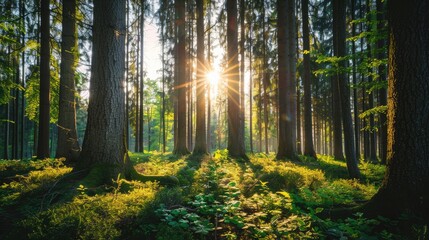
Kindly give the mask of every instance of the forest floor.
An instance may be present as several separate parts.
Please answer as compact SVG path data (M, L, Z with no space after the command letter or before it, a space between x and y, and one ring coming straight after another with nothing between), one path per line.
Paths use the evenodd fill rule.
M336 160L328 156L318 156L318 160L302 157L300 162L275 161L273 155L258 154L250 155L250 161L229 159L225 150L218 150L211 156L186 156L179 158L174 155L151 152L141 154L129 153L138 172L149 175L175 175L179 180L179 186L162 186L155 182L141 182L112 179L112 184L94 187L84 186L70 167L66 166L61 159L32 160L0 160L0 239L201 239L425 239L428 229L410 216L403 216L399 219L391 219L382 217L368 218L358 211L337 220L329 215L331 209L350 208L362 205L375 194L384 176L385 167L364 162L359 165L363 177L360 181L349 179L345 162Z

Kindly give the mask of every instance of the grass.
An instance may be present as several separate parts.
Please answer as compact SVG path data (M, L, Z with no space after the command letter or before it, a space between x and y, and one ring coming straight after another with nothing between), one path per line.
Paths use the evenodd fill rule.
M129 153L138 172L149 175L175 175L179 180L179 186L164 187L155 182L142 182L112 179L112 184L93 187L81 185L70 167L64 165L62 159L49 159L38 161L0 161L0 239L214 239L402 239L413 238L425 231L419 224L406 229L398 228L402 220L380 218L366 219L360 212L344 219L333 220L319 217L319 213L333 208L356 206L370 199L378 189L385 171L384 166L367 163L359 164L363 177L362 181L348 179L345 163L328 156L318 156L318 160L302 158L300 163L273 160L275 156L260 154L251 155L249 162L237 161L228 157L226 150L218 150L210 157L205 155L177 157L171 153L163 154L157 152Z

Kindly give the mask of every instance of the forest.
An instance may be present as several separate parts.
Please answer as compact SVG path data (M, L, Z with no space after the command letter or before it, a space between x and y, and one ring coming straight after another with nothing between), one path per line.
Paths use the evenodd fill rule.
M429 0L70 0L0 0L0 239L343 239L429 239Z

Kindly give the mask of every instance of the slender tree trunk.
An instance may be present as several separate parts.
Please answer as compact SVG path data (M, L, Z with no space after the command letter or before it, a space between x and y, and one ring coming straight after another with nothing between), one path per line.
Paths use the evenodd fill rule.
M61 54L61 62L60 69L61 73L60 80L60 101L58 123L58 140L57 145L56 158L64 157L69 161L74 162L77 160L80 150L77 134L76 118L75 83L75 74L76 62L75 57L77 53L77 41L76 18L76 0L64 0L63 3L62 39Z
M50 34L50 7L49 0L41 0L41 42L40 65L40 91L39 97L40 101L39 106L39 128L38 141L37 158L41 159L50 157L49 146L49 136L50 110L50 93L49 95L50 87Z
M295 4L295 0L289 0L287 6L288 12L287 17L288 31L289 63L289 69L290 79L288 87L289 91L288 92L290 104L290 110L289 114L290 118L290 132L289 134L292 139L291 140L293 144L292 147L295 155L290 157L296 158L297 150L296 151L297 145L297 104L296 85L296 53L297 49L296 44L296 33L297 27L296 27Z
M268 32L266 29L265 7L266 6L263 6L262 21L263 21L262 25L263 45L263 67L262 69L263 73L262 83L264 95L263 96L263 100L264 122L264 133L265 149L265 153L267 154L269 153L268 146L268 131L269 127L268 118L268 102L269 96L268 92L269 80L268 66L267 51L266 49L268 44L267 39Z
M244 140L240 135L241 127L242 129L240 118L240 107L239 103L240 99L239 81L238 42L237 7L237 0L227 0L226 4L227 14L227 41L228 49L227 53L228 57L228 74L227 72L228 79L227 81L228 87L228 151L230 156L247 159L244 147Z
M130 25L130 11L129 0L126 0L126 52L126 63L125 68L126 80L126 90L125 95L126 107L125 105L126 111L126 146L128 150L131 147L129 146L130 140L130 122L129 117L130 119L129 102L129 97L130 89L129 91L130 80L129 76L130 76L129 66L130 66L130 33L128 29L129 29Z
M376 140L376 133L374 129L375 128L374 115L375 114L371 114L369 117L369 123L370 131L368 132L369 136L369 160L374 163L378 162L377 161L376 152L377 147ZM371 20L371 5L369 0L366 0L367 16L367 32L371 32L372 25ZM369 109L375 108L374 107L374 91L371 91L368 95L368 105ZM372 44L370 40L371 39L367 39L367 56L370 61L372 58ZM373 73L373 68L371 65L368 69L368 83L374 82L372 77Z
M162 152L165 153L166 151L166 131L165 112L165 44L164 21L161 21L161 25L162 45L162 112L161 116L162 120Z
M252 22L248 25L250 26L249 33L250 35L249 40L250 46L248 52L249 50L249 76L250 74L249 81L249 138L250 152L252 153L254 152L253 147L253 68L252 63L253 65L252 46Z
M382 164L386 164L387 152L387 118L385 113L381 113L379 116L379 122L380 126L379 133L380 149L379 156ZM385 21L384 13L385 11L384 2L380 0L376 0L377 18L378 23L377 26L377 32L381 32L385 31L385 25L384 27ZM378 59L385 59L385 54L384 49L386 45L386 41L384 39L380 38L377 42L378 55ZM378 93L379 99L379 105L383 106L387 105L387 92L385 88L381 88ZM386 68L384 64L380 64L378 68L379 81L381 82L386 81Z
M211 85L207 84L208 87L207 92L208 97L207 98L208 101L207 108L207 150L210 155L211 152L211 116L212 118L211 109L212 109L211 102ZM211 63L211 31L209 28L207 31L207 62L208 66L210 69L212 68ZM208 12L208 25L210 28L211 24L211 2L209 1L208 5L208 9L207 14Z
M339 93L339 98L341 102L341 107L344 135L345 151L348 171L351 178L360 178L360 173L357 162L355 151L353 128L351 115L350 102L350 94L346 77L344 73L345 66L346 64L344 60L339 61L339 69L335 77L335 81L338 85ZM346 53L346 2L339 0L333 0L334 18L334 52L336 57L344 57Z
M312 122L311 85L311 78L310 55L309 27L308 10L308 0L302 0L303 37L303 46L304 54L303 58L304 70L303 74L304 88L304 155L316 158L316 154L314 150L313 142L312 127Z
M139 95L140 93L139 100L139 131L138 138L139 136L138 144L139 144L138 148L139 152L144 152L144 26L145 0L141 0L140 4L141 4L140 28L140 42L137 44L140 44L140 83L139 90L140 88Z
M292 94L289 92L293 90L288 87L292 86L291 82L290 65L291 67L290 60L291 62L290 54L295 55L295 51L292 53L290 52L289 41L295 41L288 36L288 26L289 28L288 19L290 20L287 1L277 0L277 7L278 11L277 22L278 32L277 36L278 46L278 63L279 67L278 96L278 142L277 159L283 159L288 158L295 161L297 157L294 147L296 143L293 139L292 131L297 130L292 128L291 117L291 96Z
M141 119L139 114L140 110L140 106L139 108L140 103L139 98L140 100L140 90L141 92L139 80L140 82L140 70L139 70L141 65L140 62L140 36L141 36L140 32L140 28L138 25L137 30L137 44L135 63L136 61L136 75L134 84L135 88L135 94L134 98L135 104L135 144L134 148L135 152L140 152L140 148L139 150L140 144L140 133L141 135L140 127L140 123ZM138 20L137 25L141 24Z
M359 162L360 158L360 154L361 156L360 149L360 120L359 116L358 99L357 82L357 78L356 63L357 65L356 56L356 48L355 41L352 41L352 79L354 87L353 89L353 93L354 123L355 141L356 149L356 157ZM355 14L355 1L351 1L351 7L352 21L354 21L356 17ZM352 22L352 35L356 37L356 24Z
M197 78L196 95L197 109L196 113L197 117L196 122L195 147L193 153L196 154L207 154L206 120L206 91L207 87L205 73L206 65L205 67L204 44L204 11L203 7L204 1L202 0L197 0L196 3L197 25Z
M177 111L175 112L177 119L177 128L176 126L177 134L176 143L175 148L173 152L179 155L185 155L190 153L187 147L186 118L187 111L186 110L186 80L186 47L185 40L186 42L185 19L185 0L175 0L176 16L177 41L176 46L177 55L176 68L176 84L175 89L177 96Z
M240 136L243 140L241 141L245 142L245 95L244 91L245 75L245 27L246 29L245 22L245 15L246 9L245 0L240 0L240 110L241 116L240 114L241 127Z
M408 1L392 0L388 2L389 42L389 57L388 64L389 68L388 85L388 122L387 169L384 181L378 192L364 208L368 212L375 215L398 215L405 210L422 217L427 222L429 218L429 192L426 188L429 184L429 130L428 126L429 120L429 99L426 95L429 91L429 44L429 2L424 0L412 0Z

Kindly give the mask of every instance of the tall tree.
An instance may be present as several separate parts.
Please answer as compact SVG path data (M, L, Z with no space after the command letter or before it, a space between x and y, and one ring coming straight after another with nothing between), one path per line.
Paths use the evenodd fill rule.
M102 181L110 181L121 173L122 176L129 177L133 169L128 157L125 138L125 105L124 86L125 48L125 1L109 0L94 0L93 41L93 48L90 87L90 96L88 108L88 114L87 127L80 157L82 167L92 167L96 166L103 172L100 176Z
M357 162L355 151L353 128L350 105L350 94L348 85L348 81L345 75L345 68L346 63L344 59L346 52L346 2L342 0L333 0L333 23L334 45L334 55L339 58L337 73L334 77L334 83L338 86L339 94L339 99L341 103L341 109L344 137L345 151L348 171L351 178L360 178L360 174Z
M289 43L290 40L295 41L288 36L288 29L291 25L287 22L290 17L288 17L290 0L289 1L277 0L277 24L278 32L277 36L278 46L278 64L279 68L278 73L279 75L278 86L278 149L276 159L283 159L288 158L293 160L297 159L296 149L292 131L294 131L290 116L292 110L290 96L295 93L290 93L290 91L295 92L294 89L290 89L291 74L290 63L291 60L290 55L295 55L295 52L291 53Z
M247 159L244 146L244 137L240 134L242 122L240 120L240 104L239 73L238 50L238 35L237 12L237 0L227 0L226 4L227 12L227 41L228 49L227 53L228 59L227 83L228 87L228 126L228 147L229 155L235 157L239 157Z
M379 138L380 144L379 155L381 163L386 164L387 152L387 118L385 113L381 113L379 117L379 122L380 126L379 133ZM385 10L385 3L381 0L376 0L377 20L377 32L381 33L385 33L385 18L384 14ZM385 53L384 49L386 45L385 39L381 38L377 40L378 59L385 59ZM379 104L383 106L387 106L387 93L386 88L380 88L378 93L379 99ZM384 64L379 64L378 70L379 82L383 82L386 81L386 68Z
M429 91L429 43L429 2L425 0L412 0L408 1L392 0L388 2L389 42L388 69L388 115L387 171L383 183L378 192L366 206L366 210L373 213L389 215L402 213L404 208L429 220L429 192L426 188L429 184L429 130L428 126L429 120L429 99L426 95Z
M41 0L41 37L40 60L40 71L39 110L39 124L37 156L39 159L48 158L50 157L49 146L49 134L50 112L50 0Z
M312 114L311 91L311 77L310 54L309 26L308 9L308 0L302 0L302 9L303 47L304 53L303 60L304 70L303 74L304 96L304 155L316 158L316 154L314 150L313 142L312 125Z
M190 153L187 147L186 128L186 113L186 88L187 90L186 81L187 83L186 74L186 47L185 40L186 42L185 19L185 0L175 0L176 19L175 23L176 23L177 38L176 47L176 59L175 90L177 98L177 109L175 113L177 119L176 133L176 141L175 146L174 153L180 155L185 155Z
M76 161L80 150L77 136L76 117L76 105L75 72L76 65L77 43L76 18L76 0L63 0L62 27L61 61L60 69L61 73L60 80L59 105L58 128L58 141L56 155L57 158L64 157L70 161Z
M206 121L206 96L207 83L205 75L205 71L207 68L205 67L204 42L204 0L196 0L197 27L197 71L196 100L197 104L196 121L195 146L193 152L195 154L203 154L207 153Z
M140 27L140 41L136 44L140 44L140 70L139 89L139 114L138 119L139 117L139 121L138 146L138 151L143 153L144 149L144 24L145 4L145 0L141 0L140 2L141 6Z

